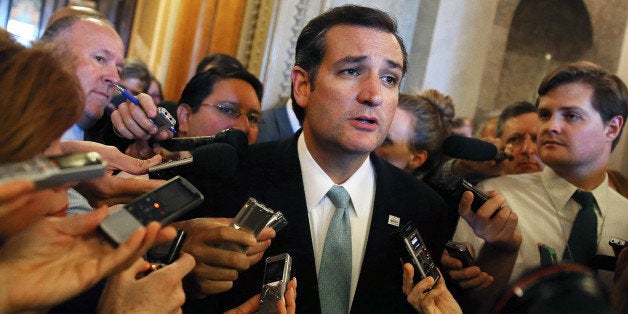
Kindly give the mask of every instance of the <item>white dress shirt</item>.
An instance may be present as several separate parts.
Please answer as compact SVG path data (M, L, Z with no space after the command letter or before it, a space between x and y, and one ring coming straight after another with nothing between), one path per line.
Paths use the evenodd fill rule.
M483 181L477 186L484 191L497 190L506 197L507 203L518 216L518 227L522 235L522 243L509 282L515 281L527 269L540 266L540 258L537 243L541 242L555 249L558 260L562 260L563 253L566 248L573 222L580 208L577 202L571 198L577 187L556 174L549 166L541 172L526 174L504 176ZM595 211L597 216L598 242L598 249L596 254L614 256L612 248L607 244L612 236L628 240L628 200L609 187L607 175L603 182L592 191L597 204ZM477 253L485 242L476 236L464 219L460 219L454 237L454 241L464 241L472 243ZM613 275L609 272L599 271L600 279L606 283L610 283Z
M298 153L301 169L310 227L317 274L320 268L322 253L328 228L335 209L334 205L326 195L330 188L335 185L331 179L313 159L306 146L303 133L298 138ZM350 212L352 255L352 266L350 304L352 303L356 288L364 255L372 215L375 193L375 173L369 157L367 158L360 168L345 182L341 184L347 191L351 197Z

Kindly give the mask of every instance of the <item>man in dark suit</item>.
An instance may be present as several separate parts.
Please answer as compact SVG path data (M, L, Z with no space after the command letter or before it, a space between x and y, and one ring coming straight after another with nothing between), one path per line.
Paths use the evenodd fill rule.
M191 178L205 193L208 202L193 214L197 216L234 217L250 195L271 208L282 211L289 224L274 238L264 257L286 252L293 257L293 274L298 280L297 305L299 312L324 313L370 312L383 313L414 312L402 290L404 279L400 256L389 237L401 225L411 221L418 229L432 254L440 257L445 241L445 205L440 197L423 183L380 159L371 152L384 140L396 109L400 82L406 72L407 56L394 22L387 14L375 9L356 6L345 6L335 8L319 16L306 25L297 42L295 66L292 71L292 98L296 115L302 123L302 131L286 141L256 144L241 158L235 175L219 184L203 178ZM238 305L260 291L264 264L259 263L240 273L231 291L211 297L211 304L223 311ZM341 189L350 198L348 206L337 200L331 190ZM331 259L349 261L341 266L330 264L330 253L334 248L336 252ZM203 283L203 272L194 272L197 282ZM200 245L187 242L186 247L199 249ZM338 224L337 211L346 220ZM330 237L332 231L343 230Z

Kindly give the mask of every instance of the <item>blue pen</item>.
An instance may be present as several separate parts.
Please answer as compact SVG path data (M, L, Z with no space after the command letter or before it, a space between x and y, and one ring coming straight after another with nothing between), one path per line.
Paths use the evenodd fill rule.
M140 106L140 104L139 100L121 86L113 82L110 83L127 99L133 103L138 106Z
M161 129L162 127L170 131L175 135L178 134L174 128L176 121L165 108L158 107L158 114L155 118L158 120L149 119L152 123L156 125ZM127 99L136 105L136 106L141 107L139 100L121 86L113 81L109 81L120 93L122 95Z

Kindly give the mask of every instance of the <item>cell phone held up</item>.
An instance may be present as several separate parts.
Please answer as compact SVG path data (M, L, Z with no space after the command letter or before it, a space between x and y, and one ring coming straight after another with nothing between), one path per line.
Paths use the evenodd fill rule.
M265 262L265 268L261 295L260 300L259 313L264 314L277 313L277 301L284 298L286 287L290 279L291 274L292 258L287 252L279 255L268 257Z
M464 179L460 178L459 182L459 186L462 191L471 191L474 196L471 206L472 211L475 212L487 201L491 198L482 191Z
M462 262L464 268L474 266L475 262L468 249L464 244L450 240L445 244L445 248L450 256L459 260Z
M407 263L411 263L414 267L414 284L429 276L433 278L435 283L439 280L440 275L434 263L431 255L428 249L424 243L418 231L411 222L408 222L396 232L391 235L391 237L401 255L402 260Z
M75 153L48 157L40 156L27 161L8 164L0 167L0 183L21 179L32 180L38 189L48 188L61 185L70 182L86 180L102 177L105 173L106 163L97 152L85 152L83 153Z
M112 213L101 222L100 229L106 233L112 240L119 244L125 242L132 233L138 228L144 226L153 221L157 221L163 224L169 223L184 213L192 209L202 203L204 196L189 182L178 175L161 186L143 195L131 202L127 204L121 209Z

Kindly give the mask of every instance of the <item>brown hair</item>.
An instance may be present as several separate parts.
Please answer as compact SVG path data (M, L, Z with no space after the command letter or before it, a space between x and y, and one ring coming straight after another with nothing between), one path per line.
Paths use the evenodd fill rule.
M51 51L44 47L26 48L14 42L10 34L0 29L0 99L0 156L0 163L6 163L27 160L43 152L50 143L57 139L79 119L84 109L84 96L79 83L69 66L61 64L53 55Z
M399 93L398 109L404 110L411 114L414 118L414 128L411 134L411 139L409 144L411 151L417 151L424 150L428 152L428 157L424 164L412 172L417 175L428 172L443 162L445 158L442 148L442 143L451 133L453 119L455 114L454 103L450 96L445 95L434 89L429 89L419 94L409 94Z

